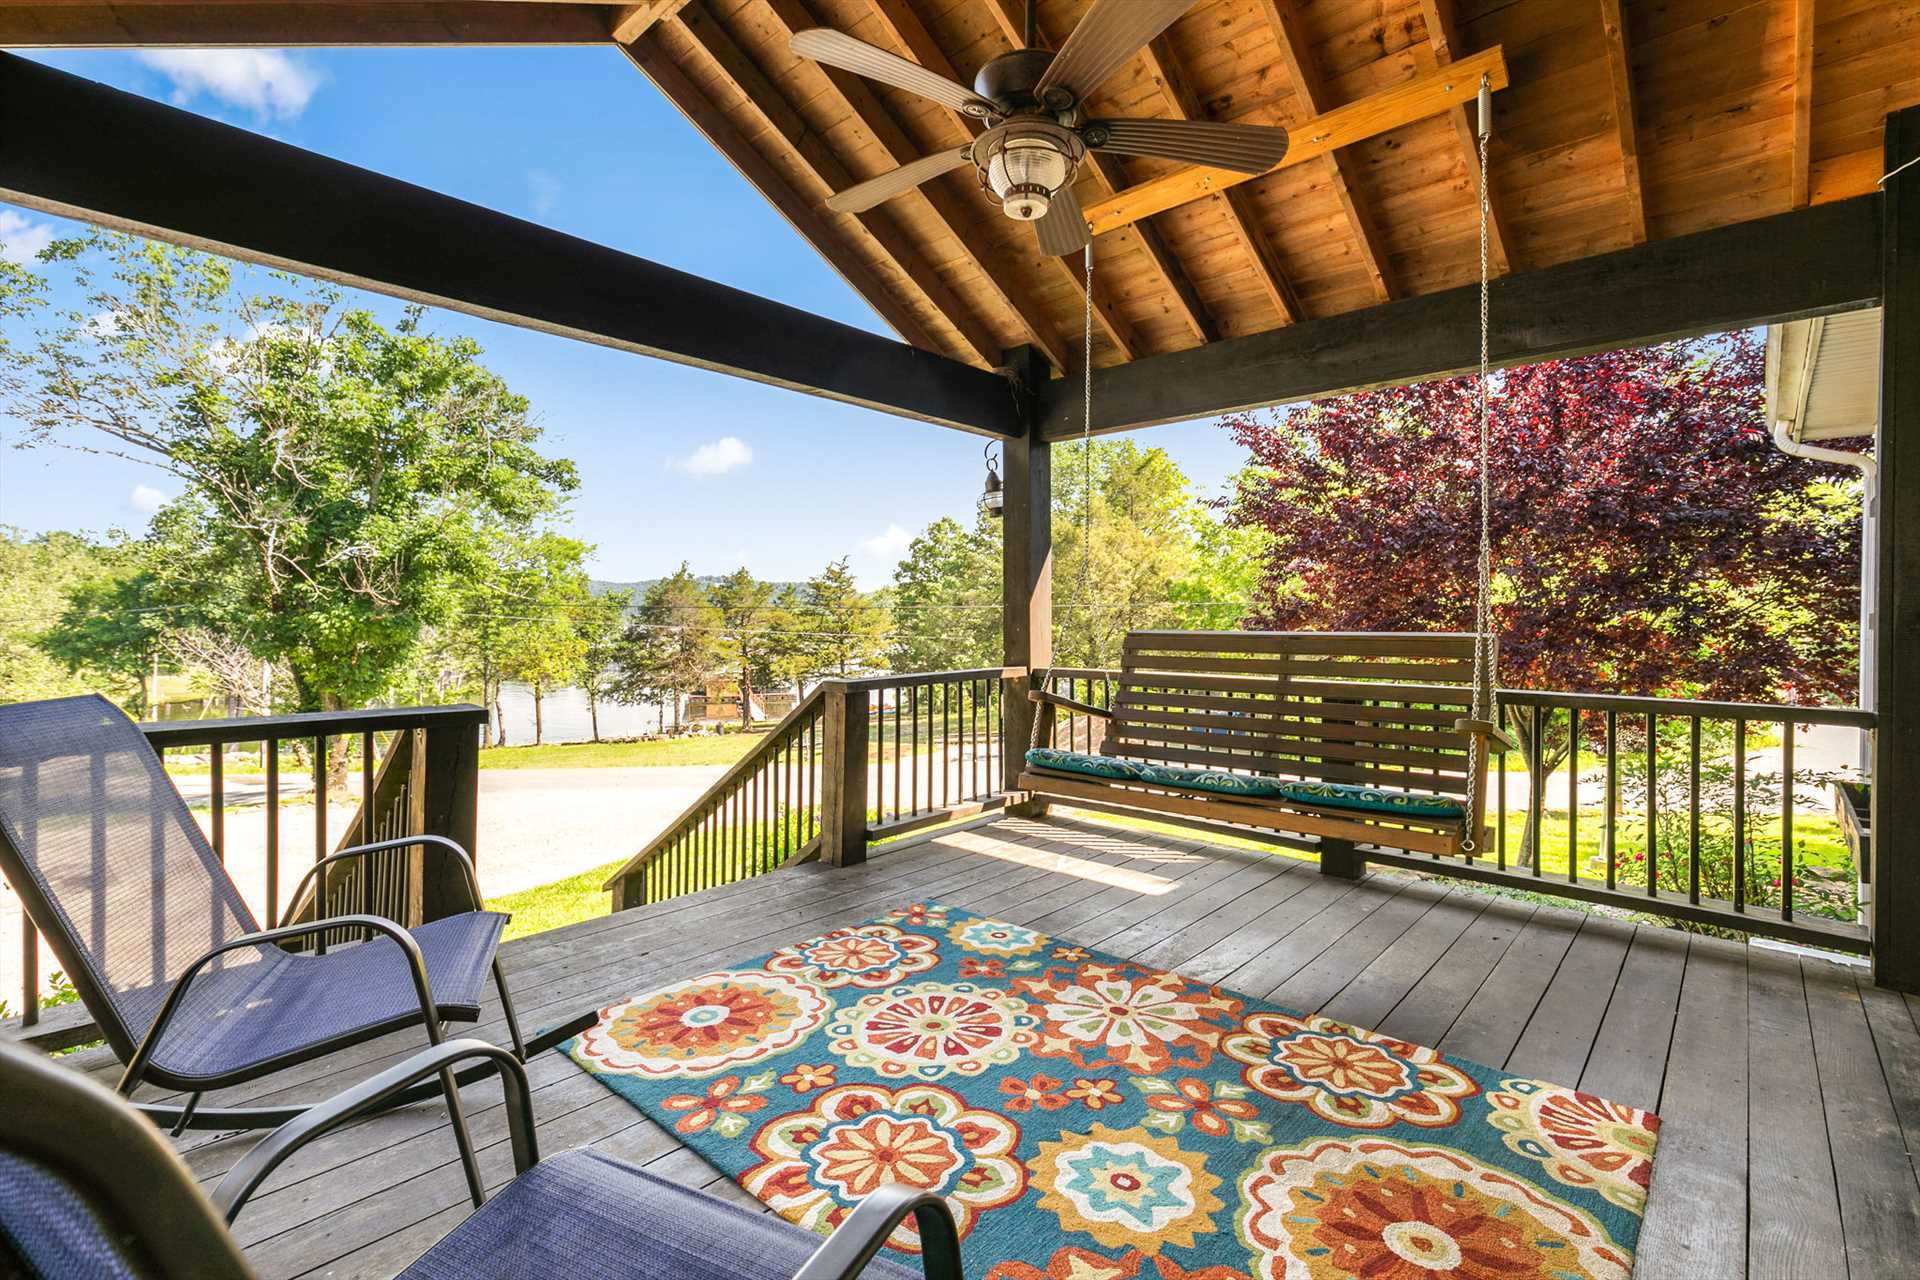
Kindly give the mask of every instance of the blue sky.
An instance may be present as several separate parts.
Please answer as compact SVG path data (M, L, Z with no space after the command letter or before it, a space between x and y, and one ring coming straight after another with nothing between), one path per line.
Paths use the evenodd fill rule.
M615 49L575 48L176 52L68 52L38 56L55 66L882 333L887 327ZM981 439L785 391L447 312L433 313L436 331L472 333L486 348L485 361L532 401L550 451L574 458L583 478L572 508L572 532L597 546L594 573L616 580L655 576L688 560L699 573L721 572L745 563L765 578L801 578L846 555L866 586L884 583L909 536L940 515L970 516L983 477ZM157 497L174 491L166 477L132 463L50 449L0 451L0 522L32 530L140 528ZM1165 447L1204 491L1214 492L1243 456L1215 425L1195 422L1146 432L1140 442ZM0 238L15 257L67 226L0 204ZM855 500L810 501L815 485ZM396 310L386 299L367 299L383 315Z

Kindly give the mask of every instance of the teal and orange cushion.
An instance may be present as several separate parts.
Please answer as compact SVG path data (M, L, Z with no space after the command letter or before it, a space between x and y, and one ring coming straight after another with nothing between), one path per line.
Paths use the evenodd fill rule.
M1117 757L1034 747L1025 754L1026 762L1034 767L1104 779L1254 798L1278 798L1287 784L1276 778L1237 774L1222 770L1158 765Z
M1311 781L1278 782L1276 793L1279 797L1296 803L1410 817L1461 818L1465 817L1465 806L1457 799L1425 793L1396 791L1354 784Z

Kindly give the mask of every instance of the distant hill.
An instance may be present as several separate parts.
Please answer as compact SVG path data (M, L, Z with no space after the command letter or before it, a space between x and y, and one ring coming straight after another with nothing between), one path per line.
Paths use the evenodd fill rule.
M589 581L592 594L601 595L620 590L631 590L633 604L637 606L649 588L662 579L649 579L633 581L613 581L593 579ZM709 590L721 582L725 575L697 575L696 580L702 589ZM805 584L795 582L776 582L772 584L778 592L790 588L799 588Z

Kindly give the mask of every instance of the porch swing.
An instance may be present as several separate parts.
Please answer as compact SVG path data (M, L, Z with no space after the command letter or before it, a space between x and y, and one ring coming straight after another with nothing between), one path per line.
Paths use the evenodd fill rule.
M1491 559L1488 388L1488 253L1487 148L1491 117L1491 86L1483 77L1478 102L1480 173L1479 545L1474 633L1367 633L1130 631L1110 707L1055 694L1051 667L1032 683L1033 735L1015 786L1037 798L1170 816L1175 821L1230 824L1312 841L1329 872L1358 874L1357 845L1439 856L1474 856L1486 848L1485 795L1490 754L1518 747L1498 726L1494 689L1497 655L1490 622ZM1105 722L1098 753L1056 749L1049 741L1059 713L1087 719ZM1083 452L1091 494L1091 302L1086 318ZM1075 608L1087 603L1091 500L1085 503L1081 563ZM1091 299L1092 245L1084 253Z

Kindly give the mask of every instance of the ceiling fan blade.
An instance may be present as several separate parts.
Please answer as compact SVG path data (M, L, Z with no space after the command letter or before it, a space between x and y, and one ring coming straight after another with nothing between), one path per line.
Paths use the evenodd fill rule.
M993 104L956 82L887 51L832 29L814 27L793 33L789 47L795 55L843 69L919 95L971 115L982 116L995 109Z
M1082 99L1193 6L1196 0L1096 0L1069 36L1036 86L1036 95L1062 85Z
M920 158L833 195L825 202L830 209L843 213L857 213L866 211L935 177L970 163L971 147L962 147Z
M1082 132L1090 141L1104 133L1106 139L1097 144L1101 150L1188 162L1250 173L1263 173L1280 162L1287 152L1289 139L1286 129L1220 122L1153 119L1103 119L1088 122Z
M1047 213L1034 224L1042 253L1050 257L1059 257L1079 252L1089 243L1091 238L1082 206L1070 181L1052 199Z

